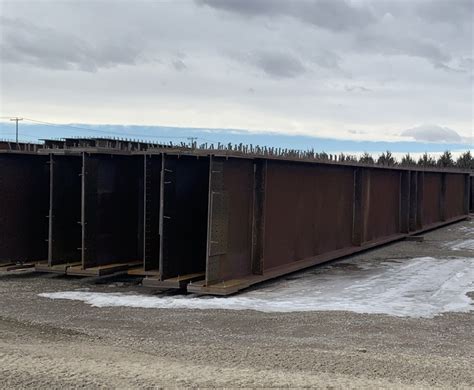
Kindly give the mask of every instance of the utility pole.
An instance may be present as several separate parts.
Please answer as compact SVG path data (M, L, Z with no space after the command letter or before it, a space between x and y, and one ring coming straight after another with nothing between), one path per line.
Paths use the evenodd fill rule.
M15 121L16 123L16 142L18 145L18 122L22 120L23 120L23 118L19 118L18 117L14 118L11 118L10 121Z

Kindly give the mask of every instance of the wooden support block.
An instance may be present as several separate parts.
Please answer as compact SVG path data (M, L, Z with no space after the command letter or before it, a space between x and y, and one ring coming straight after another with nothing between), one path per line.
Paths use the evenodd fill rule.
M130 267L135 267L141 263L133 262L135 263L125 263L111 264L83 269L82 266L69 267L66 271L67 275L82 276L95 276L99 277L119 273L123 273L127 272Z
M155 277L160 277L160 271L158 270L151 270L145 271L143 267L136 267L128 270L127 274L133 276L137 276L148 277L146 276Z
M158 278L154 277L148 277L143 280L142 284L146 287L150 287L162 289L182 289L186 287L190 283L195 281L204 280L205 276L205 273L196 273L194 274L190 274L168 279L162 280Z
M66 274L68 268L71 267L76 266L80 266L81 262L76 262L72 263L68 263L58 264L51 266L50 266L46 263L39 263L35 264L35 271L38 272L53 273L62 274Z
M10 271L17 270L32 268L35 266L34 263L11 263L4 265L0 266L0 272L6 272Z

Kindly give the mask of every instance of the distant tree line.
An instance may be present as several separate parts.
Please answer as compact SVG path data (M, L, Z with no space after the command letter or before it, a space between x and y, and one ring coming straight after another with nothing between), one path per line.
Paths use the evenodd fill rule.
M437 160L425 152L417 161L408 153L398 162L389 150L380 155L376 160L370 154L366 152L358 158L352 155L346 155L342 153L337 157L337 160L343 162L357 162L365 164L374 164L388 166L395 166L414 167L418 166L425 167L450 168L467 169L474 170L474 158L469 150L462 154L455 160L450 151L445 151Z

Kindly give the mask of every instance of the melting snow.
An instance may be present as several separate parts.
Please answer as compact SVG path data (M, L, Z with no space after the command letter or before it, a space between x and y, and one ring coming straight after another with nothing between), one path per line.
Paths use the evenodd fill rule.
M451 242L447 245L451 250L473 250L474 252L474 239L470 239L466 240L458 240Z
M421 317L432 317L445 312L468 312L474 309L473 303L466 293L474 290L474 258L461 258L441 259L425 257L411 259L358 263L351 259L331 264L271 282L249 291L230 297L199 297L194 295L160 296L120 293L101 293L81 291L56 292L39 294L40 296L55 299L79 300L96 307L128 306L137 308L254 310L268 312L330 311L338 310L351 311L359 313L377 313L398 316Z

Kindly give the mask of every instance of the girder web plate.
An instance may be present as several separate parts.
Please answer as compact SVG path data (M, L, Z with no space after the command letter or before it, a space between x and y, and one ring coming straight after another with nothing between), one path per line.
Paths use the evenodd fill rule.
M226 209L227 198L224 193L224 163L220 161L211 160L210 167L210 198L209 223L208 252L206 270L206 283L212 283L218 281L220 273L220 264L221 260L220 255L224 255L226 250L224 232L227 234L227 230L226 226L228 222L226 219L227 214Z
M254 182L253 162L236 159L213 159L210 168L210 182L209 201L210 209L208 227L208 238L206 283L213 283L235 277L246 275L252 272L252 221Z
M210 243L209 256L215 256L225 254L227 250L228 224L228 194L223 191L211 193L212 198L211 202L212 210L212 223L210 229Z

